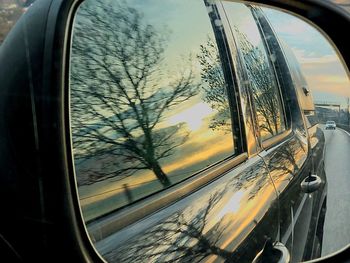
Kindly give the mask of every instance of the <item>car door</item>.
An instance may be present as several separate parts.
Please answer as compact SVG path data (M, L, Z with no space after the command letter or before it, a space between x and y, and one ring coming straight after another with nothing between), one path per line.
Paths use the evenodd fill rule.
M313 198L314 198L312 215L311 220L311 227L309 231L309 239L304 257L307 258L319 257L322 246L323 232L323 226L325 217L327 190L327 180L325 172L324 156L325 154L325 137L321 127L318 123L318 118L316 114L314 102L306 81L301 71L300 65L289 47L282 42L282 47L286 57L297 92L302 113L303 116L309 142L309 147L311 163L311 173L314 178L319 178L321 182L318 190L313 193Z
M285 114L289 135L283 139L272 141L262 139L262 143L265 150L262 154L267 163L279 195L280 207L281 237L282 243L285 243L291 254L291 262L297 262L310 258L312 254L312 248L314 240L316 227L317 223L323 183L318 184L314 191L305 191L305 182L310 175L315 173L316 168L321 170L322 164L319 153L323 151L322 138L318 144L312 129L307 130L305 114L313 109L313 102L310 94L308 94L306 81L303 77L298 64L287 58L291 51L286 46L282 45L284 48L279 47L279 42L262 10L257 8L252 8L252 12L259 26L261 34L265 37L265 46L269 57L275 58L271 62L275 73L276 79L280 85L280 91L277 93L283 95L282 103L284 104Z
M276 241L278 236L278 207L277 194L264 160L258 155L249 97L246 87L235 75L242 69L230 52L232 36L226 37L229 27L225 17L220 17L216 4L200 1L152 1L124 4L123 0L106 3L86 0L78 9L73 30L70 71L71 124L75 171L82 214L90 238L98 252L109 262L197 262L203 260L237 262L251 262L267 243ZM131 23L137 32L129 32ZM163 107L169 107L163 115ZM139 80L146 75L148 80ZM159 165L156 170L155 159ZM133 169L134 173L125 173Z
M311 172L312 164L308 154L308 141L307 132L304 127L303 118L299 109L296 94L291 98L291 94L296 92L292 85L286 86L286 78L283 82L277 78L277 72L272 58L277 58L274 50L266 43L267 39L271 43L274 36L270 27L267 31L268 22L264 24L265 28L261 25L261 21L265 17L260 9L247 6L246 8L250 13L245 15L244 23L240 23L239 17L244 12L236 13L235 3L229 3L224 1L223 4L235 36L237 45L246 69L253 110L255 114L256 132L263 150L260 155L266 163L279 195L279 208L280 240L290 252L292 261L298 261L302 259L308 235L312 212L312 200L302 190L300 185ZM281 90L281 85L290 89L288 93ZM246 18L250 16L250 21ZM288 106L285 101L289 102Z

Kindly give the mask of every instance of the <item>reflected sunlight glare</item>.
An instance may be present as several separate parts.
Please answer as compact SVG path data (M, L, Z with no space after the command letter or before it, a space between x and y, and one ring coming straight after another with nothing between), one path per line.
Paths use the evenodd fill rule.
M203 123L203 119L214 112L212 108L208 105L202 102L200 102L185 110L181 112L174 115L167 120L169 124L174 125L179 124L185 122L190 130L193 131L200 129Z

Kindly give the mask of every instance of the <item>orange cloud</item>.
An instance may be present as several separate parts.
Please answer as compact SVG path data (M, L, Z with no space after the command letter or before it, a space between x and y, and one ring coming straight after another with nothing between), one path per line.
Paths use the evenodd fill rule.
M336 55L328 55L323 57L317 58L299 58L304 75L310 88L313 93L321 92L325 92L340 96L350 97L350 83L349 78L342 64Z
M310 76L306 77L308 84L311 89L313 93L320 92L322 92L331 93L339 96L350 97L350 87L348 81L346 83L342 78L325 76L318 75L320 76Z

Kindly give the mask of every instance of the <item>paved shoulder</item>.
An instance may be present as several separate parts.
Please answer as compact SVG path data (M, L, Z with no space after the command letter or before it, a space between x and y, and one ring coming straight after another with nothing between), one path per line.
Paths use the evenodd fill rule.
M334 252L342 248L350 243L350 172L350 133L338 128L335 130L325 130L326 147L325 158L325 167L328 183L328 188L327 209L325 222L322 255L326 255Z

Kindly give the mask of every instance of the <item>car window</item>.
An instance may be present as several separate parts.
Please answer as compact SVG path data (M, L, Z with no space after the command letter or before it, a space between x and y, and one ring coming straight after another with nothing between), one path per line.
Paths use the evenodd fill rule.
M251 95L258 125L260 136L263 141L283 132L286 128L283 109L280 92L273 68L271 64L270 60L275 58L269 56L265 48L264 40L260 34L258 27L251 13L250 9L246 6L234 3L223 2L229 22L236 37L237 46L243 58L244 66L246 68L248 76L248 83L250 87Z
M231 73L227 63L221 63L222 55L214 34L221 33L221 24L213 22L213 27L203 1L167 1L159 0L106 2L97 0L92 1L86 0L78 9L73 27L70 70L71 122L75 169L81 204L85 220L89 221L175 184L225 159L238 153L236 141L240 136L233 136L232 127L238 127L231 119L227 76Z

